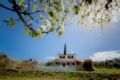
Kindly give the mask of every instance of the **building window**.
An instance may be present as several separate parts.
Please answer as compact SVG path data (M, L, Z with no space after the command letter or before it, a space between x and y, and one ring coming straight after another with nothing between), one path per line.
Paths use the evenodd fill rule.
M68 56L68 59L73 59L73 56Z
M72 66L76 64L73 62L67 62L67 66L68 65Z
M74 61L72 64L73 65L75 65Z
M56 65L59 65L61 63L57 62L56 61Z
M61 59L64 59L66 57L64 56L60 56Z
M62 66L65 66L65 62L60 62L61 67Z
M69 62L67 62L67 65L69 65Z

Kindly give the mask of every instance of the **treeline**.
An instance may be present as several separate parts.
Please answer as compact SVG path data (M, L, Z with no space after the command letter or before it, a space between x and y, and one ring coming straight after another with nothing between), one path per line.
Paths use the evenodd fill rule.
M5 53L0 52L0 69L33 69L35 67L39 65L37 61L33 61L32 59L26 60L16 61L18 60L13 60L6 55L5 54ZM92 60L88 59L87 59L80 63L80 65L76 66L78 69L83 70L81 69L89 71L94 71L94 67L99 68L119 68L120 70L120 58L115 58L117 59L108 60L100 62L93 62ZM56 62L54 59L53 61L49 61L44 65L49 66L59 66L55 64L57 63Z
M76 66L78 69L79 70L94 71L94 68L116 68L120 69L120 58L115 58L115 59L103 61L101 62L95 62L89 59L87 59L81 62L82 63L78 66ZM57 65L56 65L56 61L54 60L52 61L50 61L46 63L46 66L59 66Z
M79 61L79 65L77 61L75 66L77 71L81 70L90 71L94 71L93 65L93 61L89 59L84 60L83 62ZM49 66L60 66L58 65L57 65L55 60L51 60L53 61L49 61L44 65ZM70 67L72 67L71 65ZM73 66L74 66L74 65L73 64Z
M36 61L31 60L33 59L19 61L13 60L6 55L5 53L1 52L0 53L0 69L31 69L38 65L38 62Z
M114 58L116 59L109 60L98 62L94 62L94 66L98 68L104 68L102 67L109 68L119 68L120 70L120 58Z

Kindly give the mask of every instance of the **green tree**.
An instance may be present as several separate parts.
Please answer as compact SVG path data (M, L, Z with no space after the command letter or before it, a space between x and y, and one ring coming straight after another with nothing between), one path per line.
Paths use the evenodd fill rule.
M52 61L48 61L46 64L46 66L57 66L56 63L56 61L54 60Z
M55 32L59 35L62 35L64 31L64 25L70 20L75 16L77 16L77 23L82 24L94 23L96 26L96 24L98 25L99 24L103 26L104 25L111 22L114 16L119 13L120 9L120 1L118 0L6 0L3 2L10 3L10 5L9 6L1 1L0 2L0 7L13 12L14 13L18 16L17 18L11 17L3 21L12 27L13 27L18 23L16 22L21 22L25 27L25 33L33 37L42 37L42 36L51 32Z
M83 69L87 71L94 71L93 67L93 63L92 60L88 59L86 59L85 61L84 59L83 65Z

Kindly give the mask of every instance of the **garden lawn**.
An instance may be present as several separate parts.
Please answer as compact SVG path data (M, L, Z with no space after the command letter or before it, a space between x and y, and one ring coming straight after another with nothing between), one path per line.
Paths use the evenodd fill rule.
M95 68L95 71L90 71L92 72L86 71L61 71L45 70L19 70L5 69L1 69L0 72L0 80L113 80L117 79L116 80L120 79L120 69L116 69L114 68L110 69L102 68L101 69Z

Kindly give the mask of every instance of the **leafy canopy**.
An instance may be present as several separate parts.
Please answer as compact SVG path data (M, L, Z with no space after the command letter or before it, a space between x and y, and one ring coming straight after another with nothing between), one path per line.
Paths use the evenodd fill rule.
M10 7L7 5L0 2L0 7L2 8L6 8L4 9L9 10L17 14L18 18L15 19L15 18L11 16L11 17L3 21L12 27L16 26L17 22L22 22L23 25L24 23L25 29L25 33L33 37L42 37L42 36L51 32L55 32L59 35L62 35L64 31L64 27L66 22L67 22L72 18L76 16L77 16L77 23L81 25L82 24L87 24L91 23L95 25L100 25L102 26L108 23L112 22L114 16L115 17L120 11L120 0L7 0L5 1L11 4Z

